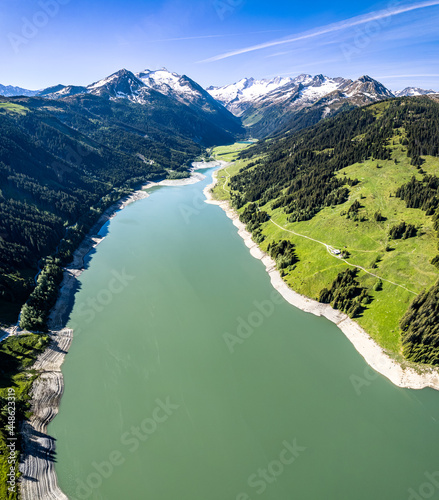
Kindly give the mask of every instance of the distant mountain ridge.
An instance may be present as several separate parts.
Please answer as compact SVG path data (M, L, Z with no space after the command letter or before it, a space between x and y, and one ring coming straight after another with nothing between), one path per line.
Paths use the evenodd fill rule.
M301 74L296 77L279 76L269 79L244 78L235 83L219 87L211 86L205 89L188 77L161 68L157 70L146 69L137 73L122 69L106 77L87 86L57 85L38 91L31 91L18 87L0 86L0 95L11 96L17 95L34 96L57 100L85 94L97 96L112 100L125 99L133 103L144 105L151 105L156 102L159 94L169 99L169 104L176 103L186 105L204 120L206 119L231 134L246 135L261 138L287 130L298 130L313 125L322 119L333 116L342 111L396 97L407 97L434 94L436 91L412 87L393 92L376 80L366 75L354 80L338 77L332 78L321 74L313 76L309 74Z
M34 91L15 86L7 85L8 86L2 85L0 83L0 95L7 97L10 97L19 95L28 96L32 96L37 95L39 91L38 90Z
M240 116L246 107L246 103L250 103L262 96L267 94L296 80L290 77L277 77L272 79L255 80L254 78L244 78L236 83L220 87L211 86L206 89L215 99L221 102L233 113Z
M375 102L400 96L413 96L434 93L434 91L411 87L395 93L386 88L383 84L366 75L361 77L354 81L340 77L332 78L322 75L302 74L294 78L277 78L270 80L256 80L252 78L245 78L234 84L221 87L207 87L208 92L227 107L231 112L240 117L249 134L257 138L261 138L284 129L294 129L298 130L314 124L324 118L333 116L342 111L356 107L371 104Z
M221 102L236 115L240 116L247 103L260 99L261 97L281 88L286 91L290 87L300 84L307 87L320 87L324 95L326 90L331 91L343 87L343 85L353 81L342 77L332 78L322 75L313 76L309 74L301 74L296 77L283 77L279 76L271 79L264 79L258 80L251 77L242 79L235 83L222 86L209 86L206 89L214 98ZM387 89L392 95L397 97L404 96L414 96L438 93L431 89L427 90L417 87L408 87L402 90L392 91Z
M439 93L431 89L427 90L416 87L408 87L404 89L397 91L394 92L395 96L399 97L416 96L434 94Z
M256 80L252 78L245 78L234 84L221 87L209 87L207 90L218 100L224 103L227 108L239 116L243 115L246 109L252 106L253 103L280 99L287 100L292 93L301 90L308 89L303 96L306 101L313 97L323 96L336 89L344 83L348 81L343 78L331 78L321 75L314 76L307 74L302 74L294 78L289 77L285 78L278 77L271 79Z

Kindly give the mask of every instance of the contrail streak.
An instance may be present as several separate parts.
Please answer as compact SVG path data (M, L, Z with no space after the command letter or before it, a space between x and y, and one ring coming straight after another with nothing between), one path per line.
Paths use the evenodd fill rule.
M267 48L312 38L342 30L374 21L376 21L416 10L439 5L439 0L429 0L423 2L382 10L359 16L318 28L314 30L303 32L296 35L291 38L281 40L277 40L256 45L224 53L198 62L199 63L213 62L242 54Z

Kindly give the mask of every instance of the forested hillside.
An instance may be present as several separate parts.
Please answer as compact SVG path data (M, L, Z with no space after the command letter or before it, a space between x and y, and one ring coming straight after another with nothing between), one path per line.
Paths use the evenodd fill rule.
M4 324L15 323L20 308L32 290L39 260L57 250L57 264L63 264L69 260L73 250L104 209L139 183L164 178L173 171L181 174L186 172L191 162L204 148L218 141L230 142L234 137L223 131L183 104L179 104L152 90L150 105L137 105L126 100L110 100L95 95L74 96L55 101L34 97L0 98L0 321Z
M439 364L439 338L437 330L438 293L434 286L438 278L439 256L439 104L433 97L396 99L349 111L300 132L289 131L251 147L240 154L240 169L229 180L229 190L223 189L223 197L229 197L263 249L270 251L275 243L288 239L294 246L297 262L281 271L285 280L296 290L349 313L384 347L415 361ZM356 273L347 279L347 270L356 268Z

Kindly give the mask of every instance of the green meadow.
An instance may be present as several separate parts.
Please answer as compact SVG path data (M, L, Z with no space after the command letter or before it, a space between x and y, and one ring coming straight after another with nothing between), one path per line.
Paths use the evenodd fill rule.
M48 342L48 337L44 335L32 334L24 334L19 336L10 336L0 344L0 499L14 500L19 498L18 485L15 491L8 491L7 474L11 466L8 462L9 456L9 450L7 446L11 442L7 440L9 429L5 428L9 424L14 422L13 437L19 437L16 445L17 455L15 466L16 477L19 478L18 465L18 456L21 446L19 428L24 418L28 415L30 392L36 373L30 369L38 354L43 351ZM15 405L11 407L8 403L8 398L12 393L15 400ZM8 411L9 407L15 414Z
M414 297L423 290L432 286L437 278L437 269L429 262L438 254L437 241L431 218L419 209L409 209L403 200L395 197L397 188L406 183L414 176L422 180L423 172L439 175L439 158L426 157L421 171L411 165L405 149L400 142L405 138L403 134L394 137L389 146L392 153L390 160L369 160L349 166L337 172L338 178L358 179L359 183L353 187L347 186L350 191L349 200L342 204L325 208L309 221L290 223L282 208L271 210L271 203L259 207L270 215L271 220L263 224L262 231L265 237L261 247L265 251L270 242L287 239L294 243L299 261L292 270L288 270L284 278L287 284L296 291L316 300L321 290L329 287L338 274L351 266L360 266L366 270L360 270L358 277L360 285L368 288L372 301L356 321L383 347L398 357L402 356L399 323ZM230 199L229 177L235 174L251 160L237 161L218 172L218 181L213 194L219 199ZM416 225L419 237L389 241L389 229L403 221ZM355 220L347 217L348 208L356 201L360 202L361 207ZM324 244L341 251L349 251L347 262L328 251ZM233 162L240 150L231 145L223 157ZM380 278L383 284L382 291L375 291L373 287ZM380 212L384 220L377 222L374 217L375 212ZM217 148L212 153L218 158ZM280 225L284 230L276 226L272 221Z
M26 115L28 111L29 110L25 107L17 104L7 102L5 103L0 103L0 112L4 112L5 111L19 114L20 115Z

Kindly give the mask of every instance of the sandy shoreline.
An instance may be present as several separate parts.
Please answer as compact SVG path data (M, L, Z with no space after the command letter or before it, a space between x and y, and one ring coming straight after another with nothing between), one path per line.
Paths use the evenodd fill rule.
M135 201L149 197L147 189L157 186L181 186L195 183L205 179L204 175L194 171L205 166L194 165L189 178L148 183L117 202L107 209L92 228L74 253L72 262L64 269L58 299L49 316L50 345L37 359L32 368L38 372L39 376L33 384L31 394L31 418L22 424L23 449L19 468L21 473L20 484L22 500L68 500L67 496L59 489L55 468L55 440L47 434L47 427L57 414L64 387L63 377L61 367L73 339L73 330L64 327L67 320L66 312L77 288L77 279L84 270L84 259L89 252L106 238L98 235L101 228L121 210Z
M256 243L252 240L251 235L245 228L245 224L240 221L238 215L230 205L228 201L221 201L214 199L211 191L217 181L217 170L213 175L213 182L203 190L207 203L219 206L233 222L245 244L249 249L252 256L262 261L271 280L273 287L292 305L306 312L319 316L323 316L337 325L369 365L396 385L403 388L420 389L430 387L439 391L439 371L428 367L422 367L422 373L409 366L405 367L393 359L353 320L345 314L332 308L329 304L323 304L302 295L289 288L278 272L274 260L260 249Z

